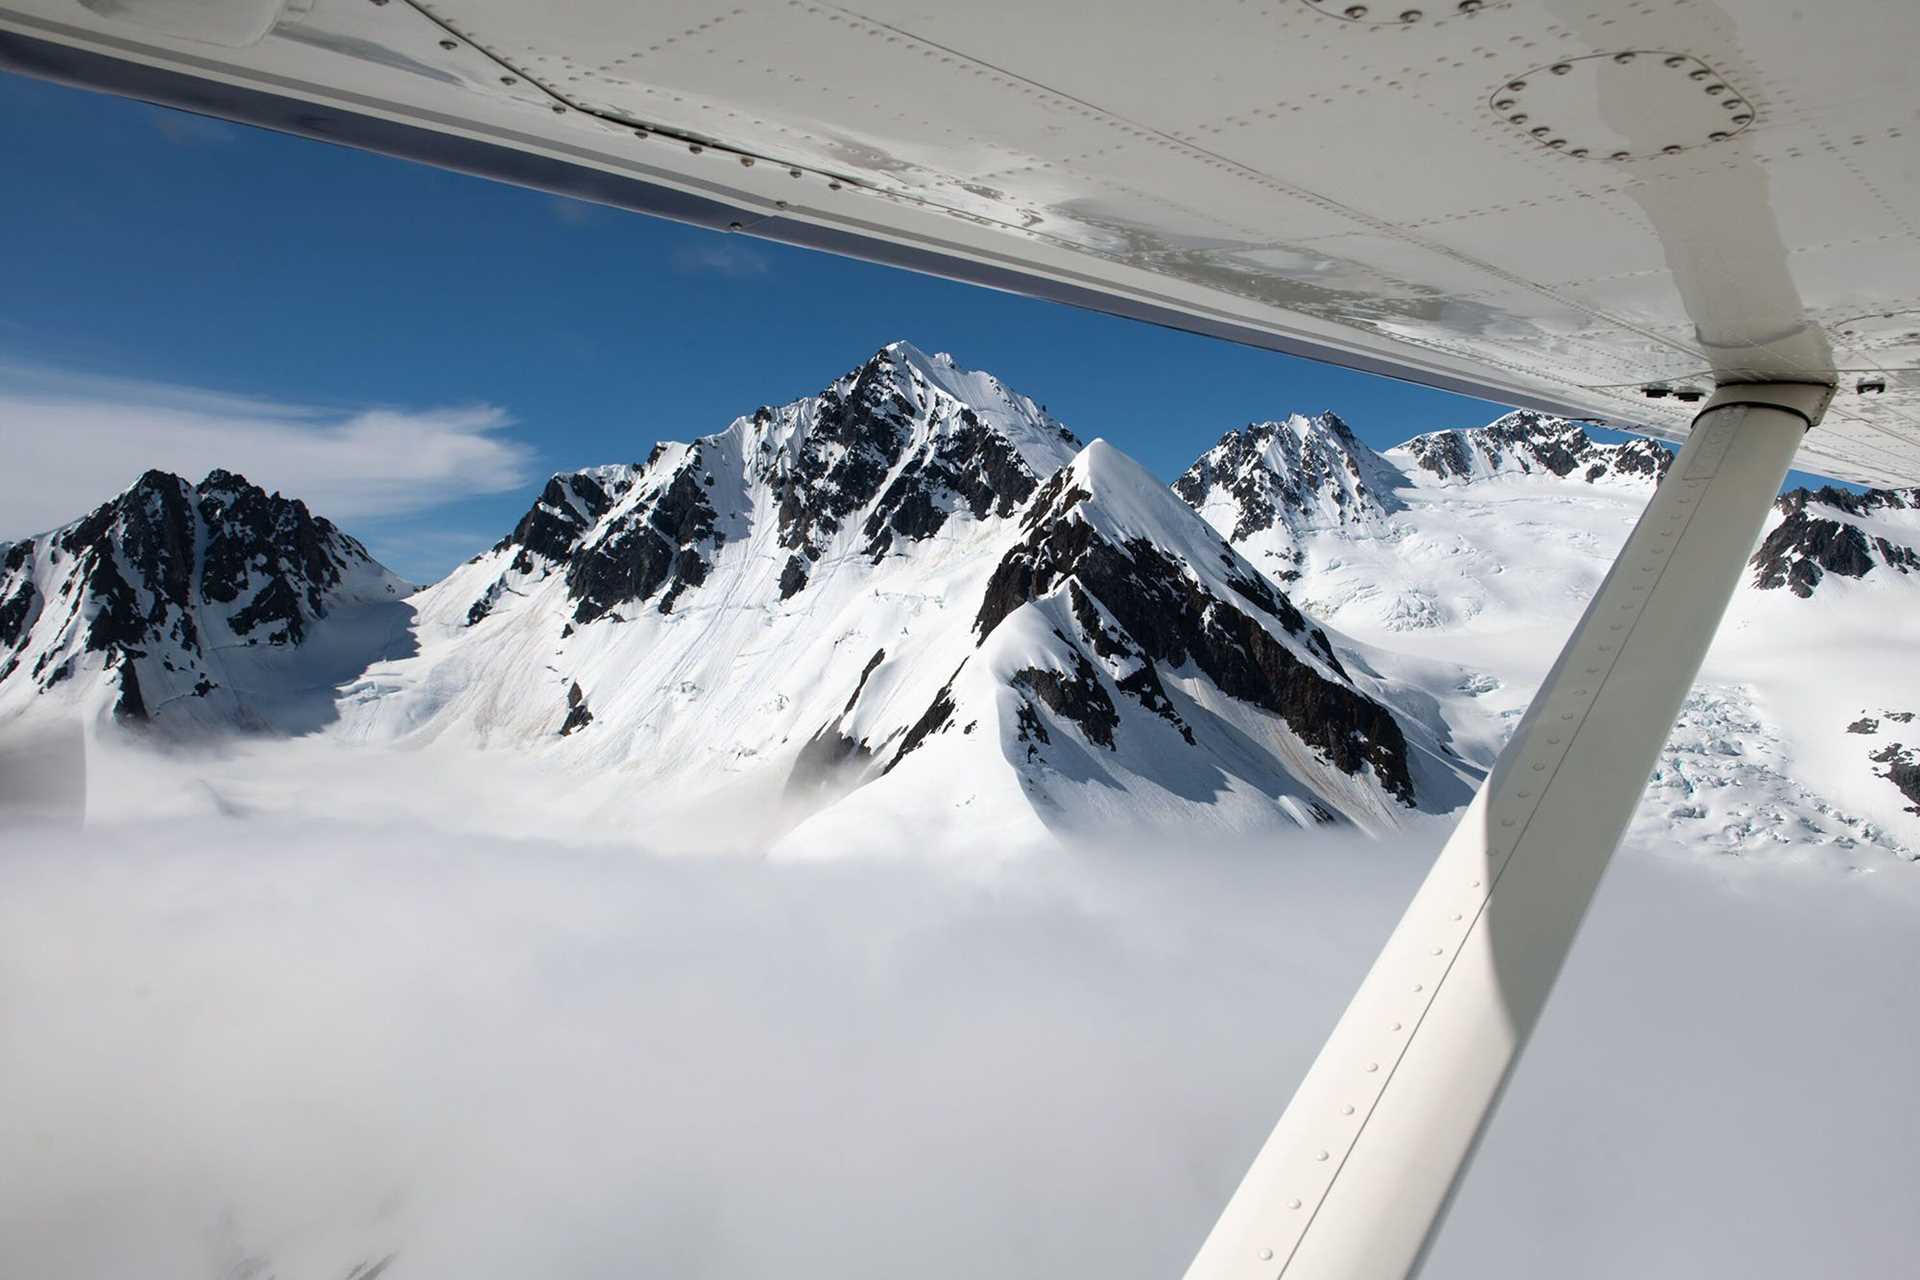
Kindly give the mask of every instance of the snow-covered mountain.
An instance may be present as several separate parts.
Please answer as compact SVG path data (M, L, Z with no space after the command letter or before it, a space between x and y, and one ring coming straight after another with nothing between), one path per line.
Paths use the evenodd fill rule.
M1316 476L1366 478L1368 495L1300 484L1300 471L1264 425L1228 435L1175 488L1249 559L1290 588L1299 606L1378 651L1377 666L1426 684L1463 755L1483 765L1504 741L1672 457L1652 441L1597 442L1575 423L1517 411L1483 427L1426 434L1378 454L1344 431L1313 431ZM1920 739L1900 716L1920 708L1920 674L1905 653L1912 640L1888 621L1920 615L1920 490L1849 492L1827 488L1784 493L1653 781L1639 823L1679 845L1741 851L1830 848L1842 857L1920 853L1914 760ZM1238 494L1273 495L1271 515Z
M1393 706L1394 681L1342 660L1337 641L1270 585L1163 485L1101 441L1083 448L1068 429L991 376L895 342L815 396L748 414L712 436L656 448L646 462L555 476L511 535L416 598L420 654L372 668L346 695L348 731L381 740L512 748L551 755L579 776L619 779L581 804L614 815L644 790L731 820L752 812L771 830L823 809L807 841L835 846L949 821L1011 840L1057 827L1171 814L1218 826L1351 820L1377 829L1463 800L1469 768L1449 755L1444 725L1423 710Z
M1443 481L1469 482L1503 476L1551 475L1591 484L1604 481L1632 483L1663 477L1673 455L1651 439L1639 438L1611 444L1596 443L1578 423L1533 411L1515 410L1480 428L1447 430L1417 436L1399 447L1414 467Z
M1402 508L1395 492L1407 482L1397 468L1359 442L1345 422L1330 412L1309 417L1296 415L1286 420L1256 423L1226 434L1173 483L1176 493L1233 542L1234 547L1279 582L1292 583L1301 576L1302 541L1314 532L1381 528L1389 514Z
M296 500L265 492L239 476L216 469L197 484L154 470L83 518L41 536L0 546L0 722L35 713L110 715L121 722L172 727L308 730L332 718L332 688L377 657L404 649L411 610L402 602L414 589L373 560L362 545Z

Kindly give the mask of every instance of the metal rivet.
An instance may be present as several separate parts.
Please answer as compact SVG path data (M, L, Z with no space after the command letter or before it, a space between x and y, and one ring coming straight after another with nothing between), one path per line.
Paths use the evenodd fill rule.
M1510 117L1510 121L1516 125L1523 124L1530 118L1525 113L1518 113Z
M1330 1159L1330 1152L1323 1149L1318 1152L1315 1160L1323 1162Z
M1548 140L1546 144L1549 148L1558 149L1565 147L1565 138L1554 138Z
M749 156L740 156L740 164L744 167L752 167L755 162L753 157Z
M1533 771L1537 772L1544 771L1545 767L1544 763L1535 763L1532 767Z
M1341 1109L1342 1115L1353 1115L1356 1109L1350 1104L1344 1104Z
M517 84L517 78L513 76L509 75L500 77L500 83L504 86L511 86Z
M1589 149L1582 147L1572 149L1568 154L1576 158L1587 158L1590 154Z
M830 190L838 191L842 189L842 183L836 180L837 181L830 181L828 185Z
M440 48L444 50L451 51L455 50L459 47L457 41L450 39L443 39L438 42Z
M791 168L787 171L790 177L797 179L802 177L802 170L798 168Z
M739 221L733 221L729 223L729 229L735 231L741 230L744 224Z
M1480 10L1483 6L1484 0L1459 0L1458 11L1465 14L1471 14Z
M1538 126L1529 131L1533 137L1545 137L1551 130L1545 126Z
M1419 993L1425 990L1423 984L1417 984L1417 983L1412 986L1412 992Z
M1273 1259L1273 1251L1269 1248L1261 1248L1258 1255L1261 1260L1265 1261ZM1297 1200L1292 1204L1297 1206Z
M1724 131L1716 131L1709 134L1709 141L1723 141L1730 137L1730 134Z
M1726 87L1724 84L1714 83L1706 86L1704 91L1710 95L1718 95L1726 91Z
M1614 60L1617 64L1624 65L1632 63L1635 59L1636 55L1631 52L1622 52L1614 56Z
M690 154L701 154L705 148L701 145L696 143L688 144L688 150Z
M1346 17L1356 20L1365 17L1368 11L1366 7L1362 5L1352 5L1345 9L1344 13Z
M1436 957L1444 954L1444 949L1439 947L1431 948L1431 954Z
M1673 55L1664 60L1664 65L1670 68L1678 68L1686 65L1689 59L1681 55Z
M1729 110L1739 110L1745 105L1743 101L1737 98L1731 98L1722 101L1723 107Z
M1402 23L1413 23L1422 19L1424 15L1422 11L1417 9L1410 9L1402 12L1399 16Z
M1742 113L1732 117L1734 123L1742 125L1750 122L1753 118L1750 114Z
M1463 920L1463 913L1454 913L1451 918L1455 923Z
M1678 145L1669 145L1662 148L1662 154L1667 155L1676 155L1681 153L1683 148Z
M1610 158L1615 161L1624 161L1631 158L1631 153L1624 150L1613 152Z
M1551 66L1550 71L1556 75L1564 75L1569 73L1572 69L1571 65L1567 63L1559 63Z
M647 140L650 136L648 131L644 129L635 129L633 132L635 137L642 140Z
M1689 72L1689 78L1696 81L1703 80L1709 78L1711 73L1702 67Z
M1366 1067L1366 1071L1369 1073L1374 1073L1378 1071L1380 1065L1376 1062L1369 1062Z
M1524 90L1526 83L1524 80L1515 80L1508 83L1507 88L1511 91L1518 92Z
M784 200L777 200L775 203L777 208L783 210L787 209L789 206L788 202Z
M1492 105L1495 109L1504 111L1512 108L1515 104L1515 100L1509 97L1504 97L1495 100Z
M1470 882L1470 888L1479 888L1482 882L1476 879Z
M1515 825L1515 820L1512 818L1502 818L1502 827L1511 827Z
M567 109L564 105L554 104L550 107L554 114L564 114Z
M1301 1209L1302 1203L1298 1198L1290 1199L1288 1203L1288 1207L1293 1210Z

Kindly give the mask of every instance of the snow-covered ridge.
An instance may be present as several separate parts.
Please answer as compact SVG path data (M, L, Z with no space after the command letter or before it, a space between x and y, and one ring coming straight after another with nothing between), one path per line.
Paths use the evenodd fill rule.
M1801 598L1811 598L1829 574L1893 588L1903 578L1920 588L1920 488L1868 491L1857 494L1829 486L1814 490L1799 487L1778 498L1769 530L1752 559L1753 585L1764 590L1785 588Z
M302 660L260 657L259 650L350 658L334 652L367 618L335 626L336 614L393 613L413 588L376 563L361 544L297 500L271 495L232 473L216 469L198 484L154 470L87 516L44 535L8 545L0 560L0 719L27 712L51 694L58 703L93 713L109 710L121 721L263 728L271 723L250 690L267 665L291 676ZM396 614L374 625L381 639L401 622Z
M1419 435L1388 452L1387 457L1402 460L1406 470L1423 472L1443 483L1469 483L1503 476L1548 474L1593 483L1651 484L1664 476L1674 454L1650 439L1638 438L1614 444L1596 443L1578 423L1528 410L1516 410L1480 428L1450 430Z
M1261 561L1269 574L1285 582L1299 577L1300 539L1313 530L1375 525L1402 505L1393 492L1407 482L1400 470L1358 440L1340 417L1327 411L1313 416L1294 415L1283 421L1258 422L1226 434L1173 483L1176 493L1233 543Z
M640 467L600 468L555 476L520 525L477 564L486 580L466 606L472 623L488 615L502 595L563 570L576 625L629 616L641 606L668 613L707 580L723 547L745 540L780 558L770 587L783 600L804 591L820 561L855 554L877 562L901 544L935 538L956 513L976 520L1009 514L1078 447L1073 434L1034 403L987 374L964 370L945 355L928 357L908 343L895 341L818 393L779 407L764 406L719 432L685 444L661 444Z

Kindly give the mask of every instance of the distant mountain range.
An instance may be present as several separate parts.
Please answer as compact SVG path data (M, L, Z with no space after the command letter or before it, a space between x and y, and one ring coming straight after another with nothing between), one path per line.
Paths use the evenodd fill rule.
M58 712L175 736L238 729L536 753L683 799L755 797L796 840L853 844L953 823L991 839L1150 820L1232 831L1347 821L1376 831L1463 803L1671 455L1648 440L1602 444L1575 423L1526 412L1372 451L1333 413L1252 424L1225 435L1168 488L1104 441L1088 443L992 376L895 342L812 397L747 414L710 437L656 447L646 461L554 475L510 533L440 582L416 591L304 505L217 470L198 484L153 471L80 521L0 549L0 722ZM1920 490L1784 494L1753 564L1751 597L1775 597L1831 619L1920 600ZM1894 733L1909 706L1847 716L1870 748L1837 775L1875 781L1848 799L1920 802L1914 748ZM1907 847L1872 820L1840 814L1834 839Z

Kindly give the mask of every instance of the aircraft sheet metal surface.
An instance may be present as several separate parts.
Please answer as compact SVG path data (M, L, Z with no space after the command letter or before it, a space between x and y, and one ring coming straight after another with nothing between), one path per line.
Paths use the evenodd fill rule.
M1920 484L1920 101L1911 53L1920 43L1920 7L1909 0L1836 0L1816 6L1765 0L1434 0L1419 7L1298 0L1234 3L863 0L849 7L799 0L570 0L0 0L0 64L762 236L850 252L1679 439L1716 381L1837 381L1839 393L1799 464L1863 484Z

